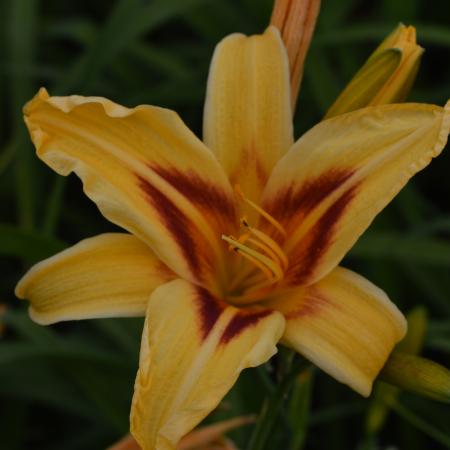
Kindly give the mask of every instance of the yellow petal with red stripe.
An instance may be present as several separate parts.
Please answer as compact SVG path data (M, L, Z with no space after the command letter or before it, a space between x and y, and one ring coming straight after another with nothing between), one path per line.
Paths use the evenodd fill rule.
M25 106L25 119L39 157L62 176L74 171L82 180L86 194L95 202L105 217L143 239L168 266L187 279L212 285L213 280L222 269L221 264L223 245L219 237L235 223L233 193L224 172L209 150L193 135L173 111L150 106L139 106L133 109L128 109L103 98L74 96L66 97L49 97L45 90L41 90L37 96Z
M348 385L363 396L368 396L371 392L373 381L385 363L393 347L406 334L406 320L398 309L388 298L384 292L364 278L351 271L338 267L316 284L292 290L272 301L268 305L282 312L286 319L286 328L282 341L296 350L339 381Z
M229 177L232 184L239 184L247 197L254 201L259 201L260 194L274 165L293 143L292 116L290 101L290 91L289 68L286 52L278 31L275 27L271 27L263 34L248 37L240 34L232 34L219 43L215 51L211 64L207 89L204 118L204 142L217 156Z
M444 108L432 105L414 104L390 105L370 107L333 118L320 123L302 137L274 169L263 197L263 208L283 225L288 237L284 250L289 255L290 267L286 275L286 282L293 285L308 284L318 280L335 267L376 216L391 200L415 173L426 167L433 157L438 156L446 144L450 126L450 103Z
M252 308L241 310L226 304L201 287L197 287L183 280L176 280L160 287L151 295L142 339L139 371L136 379L131 416L131 432L143 450L173 450L181 438L191 430L214 409L233 385L243 369L262 364L276 352L276 344L284 331L284 319L281 313L265 308Z
M144 316L150 295L156 287L174 278L175 274L156 258L147 245L132 235L116 233L108 233L87 239L33 266L19 282L16 288L16 295L20 298L29 300L31 304L29 311L33 320L44 325L67 320L107 317Z

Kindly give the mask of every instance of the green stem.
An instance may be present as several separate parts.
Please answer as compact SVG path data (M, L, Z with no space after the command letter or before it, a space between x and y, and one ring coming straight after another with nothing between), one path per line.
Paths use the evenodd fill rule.
M260 379L260 380L263 385L265 390L268 394L272 394L275 389L275 385L274 383L267 372L265 365L261 365L261 366L256 367L256 373Z
M294 361L285 375L280 381L280 382L272 394L268 396L264 402L261 410L253 433L248 446L248 450L262 450L264 449L273 427L280 413L286 397L293 383L304 366L300 361Z

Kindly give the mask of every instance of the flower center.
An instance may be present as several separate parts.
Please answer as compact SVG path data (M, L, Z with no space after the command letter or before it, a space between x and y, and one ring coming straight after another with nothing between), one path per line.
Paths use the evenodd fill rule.
M288 259L280 246L272 237L260 230L250 225L245 217L240 218L241 234L238 238L231 235L221 237L229 244L229 250L238 254L244 262L232 280L228 289L229 294L227 298L232 303L242 305L256 302L270 293L283 278L288 265ZM281 224L274 218L251 200L245 197L239 186L235 186L235 190L239 199L258 212L260 216L270 223L284 239L286 233Z

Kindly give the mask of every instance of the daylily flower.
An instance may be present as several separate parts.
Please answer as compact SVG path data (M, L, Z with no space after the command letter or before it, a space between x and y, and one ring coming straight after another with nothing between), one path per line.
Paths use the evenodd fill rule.
M74 171L83 181L84 190L107 218L132 234L110 233L88 239L33 267L17 285L17 296L31 300L30 317L44 325L64 320L100 317L146 315L131 414L131 432L143 450L174 449L181 438L217 406L244 368L261 365L275 353L278 341L296 350L325 371L366 397L393 347L406 333L405 319L385 293L361 276L337 265L382 208L390 202L412 175L426 166L445 146L450 127L450 107L416 104L373 106L321 122L294 143L292 126L288 59L277 29L270 27L263 35L248 37L234 33L217 46L211 65L204 116L204 143L191 133L174 112L148 105L129 109L99 97L50 97L44 89L25 107L25 118L39 157L62 176Z

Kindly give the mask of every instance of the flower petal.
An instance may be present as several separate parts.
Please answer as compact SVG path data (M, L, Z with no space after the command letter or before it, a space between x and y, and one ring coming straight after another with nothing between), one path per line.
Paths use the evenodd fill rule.
M278 159L289 149L293 141L292 118L290 99L289 67L285 49L278 31L275 27L269 27L263 35L248 36L233 34L224 39L216 48L211 64L206 97L204 120L204 142L215 153L225 169L232 184L239 184L245 194L250 200L257 201L271 171Z
M30 300L31 304L29 311L33 320L44 325L66 320L121 316L145 316L149 296L156 287L174 278L175 274L156 258L147 245L132 235L115 233L108 233L84 240L66 250L35 265L19 282L16 288L17 297Z
M290 285L309 284L318 280L335 267L375 217L391 200L414 174L425 167L445 146L450 127L450 102L444 109L433 105L407 104L370 107L330 119L318 124L300 139L274 169L263 196L263 208L285 227L288 238L284 248L290 259L290 267L285 280Z
M338 267L316 284L291 290L267 304L283 313L286 318L286 328L282 341L299 352L337 380L348 385L363 396L369 396L373 381L383 366L393 347L406 334L406 321L402 314L388 298L384 292L364 278L351 271Z
M174 449L181 438L199 423L208 413L214 409L232 386L243 369L261 364L271 357L276 351L276 344L284 330L284 319L280 313L266 308L253 308L241 310L229 305L214 297L206 290L182 280L175 280L155 290L150 300L142 339L139 371L136 380L131 416L131 432L143 450L165 450Z
M62 176L73 171L82 179L85 191L107 218L146 241L160 258L179 275L196 282L211 281L221 269L221 260L224 246L219 236L235 222L233 193L221 167L205 146L192 134L174 112L156 107L144 106L128 109L103 98L74 96L68 97L49 97L45 90L41 91L25 108L25 118L39 157Z

